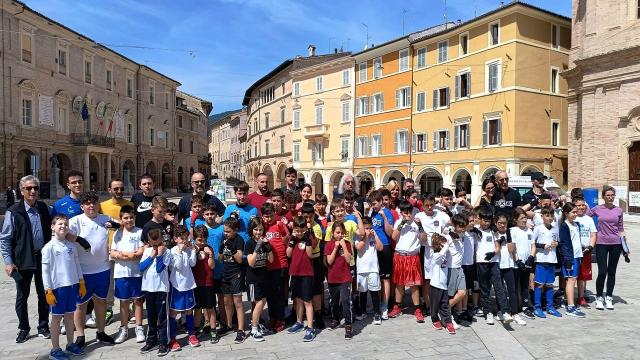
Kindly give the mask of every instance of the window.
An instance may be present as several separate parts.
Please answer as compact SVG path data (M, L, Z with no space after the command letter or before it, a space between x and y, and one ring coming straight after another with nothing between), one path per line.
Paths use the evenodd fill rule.
M359 115L365 115L368 113L369 107L369 98L365 96L364 97L360 97L358 103L358 111Z
M164 94L164 99L165 109L169 109L169 97L168 88L167 88Z
M285 94L285 83L283 80L281 83L281 92L284 97Z
M455 95L456 99L470 97L471 95L470 89L471 83L471 76L470 72L465 72L456 76L455 81Z
M323 161L323 144L321 143L313 143L311 144L312 154L312 161Z
M168 149L169 147L169 133L170 132L166 131L164 133L165 144L165 148Z
M370 148L369 154L372 156L378 156L382 155L382 138L380 134L374 134L376 135L371 135Z
M373 73L374 79L378 79L378 78L382 77L382 69L383 71L382 65L382 61L380 57L373 59Z
M152 128L150 128L150 144L151 146L155 146L155 130Z
M358 82L363 82L367 80L367 63L365 62L363 62L358 64Z
M59 49L58 52L58 72L63 75L67 75L68 74L67 69L67 51L65 50Z
M265 140L265 156L269 156L270 145L270 141L269 140Z
M286 119L285 112L285 108L281 108L280 113L280 124L284 124Z
M559 146L560 144L560 133L559 129L560 125L559 122L552 122L552 146Z
M494 92L500 89L500 69L501 65L500 61L494 61L494 62L487 64L487 92Z
M434 110L447 107L449 106L450 99L449 98L449 87L444 87L446 88L442 88L434 90L433 91L433 108Z
M349 101L343 101L342 104L342 121L343 123L347 123L350 122L350 105Z
M459 149L464 149L469 147L470 138L469 123L460 124L455 126L454 133L454 148Z
M501 119L499 118L497 119L488 119L483 122L483 146L500 145L501 143Z
M106 89L110 91L111 89L112 91L112 70L108 69L106 71Z
M265 115L265 120L264 118L265 127L263 128L268 129L270 125L269 122L269 113L266 113Z
M69 127L69 121L68 117L69 111L67 107L61 104L58 104L58 131L62 133L68 133Z
M190 118L190 129L191 131L195 131L196 129L196 122L194 118ZM227 138L226 133L226 132L223 133L225 134L224 136L225 140Z
M183 139L179 138L181 139L178 139L178 150L179 152L183 152Z
M410 89L409 87L405 87L396 90L396 108L403 108L410 107L411 105L411 94Z
M28 28L23 28L21 34L21 57L22 61L31 64L33 63L33 36L32 29Z
M381 93L377 93L372 96L373 106L373 113L376 113L384 111L384 103L383 94Z
M399 71L404 71L409 69L409 51L408 49L404 49L399 52Z
M149 84L149 103L153 105L154 103L155 105L155 82L150 81Z
M359 136L357 139L356 148L356 152L355 157L362 156L367 156L368 154L367 137L365 136Z
M350 70L343 70L342 75L342 85L349 85L350 83Z
M640 0L639 0L637 6L637 19L640 19Z
M557 25L553 24L551 26L551 43L553 48L558 48L559 46L559 41L560 35L559 28Z
M468 37L469 39L468 33L464 33L466 34L461 34L459 38L460 48L460 55L467 55L468 53Z
M448 150L449 148L449 130L440 130L435 132L434 131L433 140L433 149L434 151L443 150Z
M340 155L341 157L341 161L345 161L348 159L349 155L349 137L347 136L345 137L341 137L341 151Z
M178 128L182 128L183 126L183 117L180 115L177 116L178 122Z
M425 92L420 92L416 94L417 100L416 111L423 111L426 109L425 98L426 100Z
M127 123L127 135L126 133L127 139L127 143L132 144L133 142L133 124L129 123Z
M421 68L425 67L427 63L426 60L426 48L421 48L417 50L417 68Z
M448 60L448 56L447 52L448 48L448 41L443 41L439 43L438 44L438 62L440 63L444 62Z
M283 154L285 153L285 140L284 136L280 136L280 153Z
M89 59L85 59L84 64L84 79L85 83L90 84L92 83L92 61Z
M294 110L293 113L293 129L299 129L300 127L300 111L298 110Z
M559 83L559 78L558 73L559 75L559 70L556 68L552 68L551 71L551 84L550 89L552 93L558 93Z
M415 152L423 152L427 151L427 148L428 134L422 133L420 134L414 134L413 141L413 147L412 151Z
M408 141L408 131L405 129L401 130L396 131L395 141L395 153L399 154L406 153L407 153Z
M275 96L275 89L274 85L260 91L260 95L261 103L264 104L268 103L274 100Z
M489 24L489 45L492 46L498 45L500 41L500 37L499 30L500 24L499 22L496 22Z
M194 141L192 140L190 140L190 154L194 154Z
M254 157L257 157L258 155L258 150L257 143L254 143L254 149L253 147L254 153Z
M323 90L323 78L322 76L318 76L317 78L316 76L316 91L318 91L318 92Z
M300 94L300 84L301 83L297 82L295 83L294 84L294 96L299 96Z
M127 78L126 83L126 93L128 98L132 98L133 84L133 79L129 78Z
M293 161L295 162L299 162L300 160L300 142L293 142Z
M323 122L323 107L321 106L316 106L315 111L315 117L316 125L321 125Z
M23 99L22 102L22 122L23 126L33 126L33 101L30 99Z

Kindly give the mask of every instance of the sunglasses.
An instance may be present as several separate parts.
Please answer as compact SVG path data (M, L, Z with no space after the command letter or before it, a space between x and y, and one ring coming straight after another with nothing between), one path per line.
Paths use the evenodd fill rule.
M22 188L24 190L28 192L31 191L39 191L39 186L26 186Z
M207 181L205 180L197 180L192 182L195 184L203 184Z
M124 191L124 187L115 187L111 189L115 190L113 191Z

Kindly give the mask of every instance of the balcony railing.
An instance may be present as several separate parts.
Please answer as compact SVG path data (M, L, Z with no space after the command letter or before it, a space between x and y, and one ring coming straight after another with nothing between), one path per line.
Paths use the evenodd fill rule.
M110 137L99 135L88 135L80 133L72 133L71 136L71 141L73 145L82 145L84 146L89 145L107 147L115 147L115 139Z
M329 136L329 124L316 124L318 125L313 125L305 126L304 129L304 134L305 138L310 138L319 137L328 138Z

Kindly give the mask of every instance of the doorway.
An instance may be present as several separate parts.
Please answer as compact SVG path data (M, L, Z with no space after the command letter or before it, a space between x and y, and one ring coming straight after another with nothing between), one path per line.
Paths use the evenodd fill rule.
M640 192L640 141L637 141L632 144L628 151L629 159L629 192ZM629 212L640 213L640 206L629 206Z

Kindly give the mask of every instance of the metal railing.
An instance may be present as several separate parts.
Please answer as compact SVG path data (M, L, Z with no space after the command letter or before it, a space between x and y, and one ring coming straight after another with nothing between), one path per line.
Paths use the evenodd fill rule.
M106 147L115 147L115 138L113 138L101 135L88 135L80 133L72 133L71 136L71 143L74 145L90 145Z

